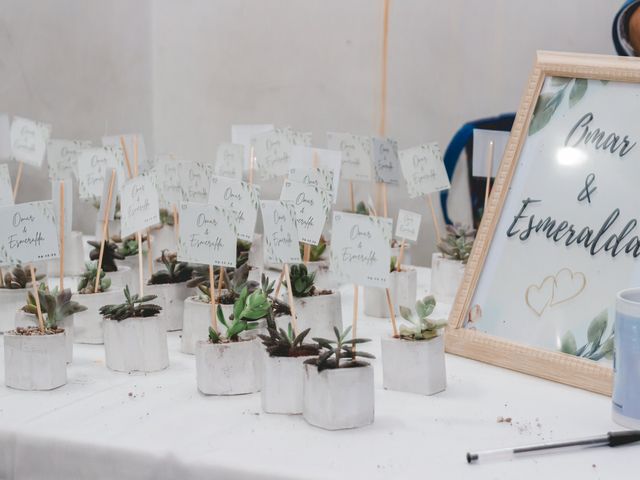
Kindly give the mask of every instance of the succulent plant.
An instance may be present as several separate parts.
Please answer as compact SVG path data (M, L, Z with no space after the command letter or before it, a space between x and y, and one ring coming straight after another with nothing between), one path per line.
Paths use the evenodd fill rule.
M604 336L608 325L608 315L607 310L604 310L594 318L590 323L587 332L587 343L578 348L574 334L570 330L561 338L561 351L568 354L597 361L603 358L611 359L613 357L614 345L614 337L615 333L613 329L605 340Z
M174 226L174 218L172 212L171 213L168 209L162 208L159 211L159 215L160 221L162 225L173 226Z
M250 294L259 287L258 281L248 281L248 276L251 268L247 263L236 269L225 270L224 280L226 281L224 285L227 291L226 298L217 299L217 302L224 304L233 304L241 292L246 286ZM200 292L199 299L206 303L210 302L210 294L208 266L196 266L193 270L191 279L187 282L186 286L190 288L197 288ZM218 275L221 273L219 267L216 273L214 270L214 282L218 284Z
M327 248L327 244L323 236L321 236L319 241L317 245L309 245L309 249L310 253L309 257L309 261L314 262L320 261L323 254ZM300 243L300 256L304 259L304 244Z
M304 343L305 338L312 329L309 328L301 332L296 336L290 323L286 331L280 327L279 329L268 327L268 335L259 334L258 335L270 356L275 357L296 357L318 355L319 351L319 346L314 344Z
M152 275L148 282L149 285L172 284L185 282L192 277L193 267L189 264L185 262L178 262L176 253L170 253L166 250L163 250L161 257L161 261L166 269L162 270L159 270Z
M410 326L401 325L399 334L401 339L412 340L429 340L438 336L440 330L444 328L447 324L447 320L435 320L428 318L432 313L436 305L435 297L431 295L415 302L415 314L410 308L403 306L399 307L400 313L403 319L410 323Z
M394 256L393 255L390 259L390 272L392 272L396 270L397 268L397 258Z
M470 255L474 240L476 231L472 228L458 223L446 226L447 237L440 239L437 245L438 250L445 256L450 259L462 261L462 263L466 263Z
M100 275L100 279L97 292L94 291L97 272L97 262L87 262L85 265L85 270L78 282L77 290L79 294L89 294L107 291L111 285L111 280L106 275L104 270L101 270Z
M333 369L350 367L365 366L366 362L358 362L355 357L371 358L375 358L373 355L367 352L358 351L354 345L365 343L371 340L363 338L347 338L351 330L351 325L341 333L335 326L334 331L336 339L313 338L319 345L322 350L317 358L310 359L304 362L317 366L319 372L326 369ZM341 363L343 358L346 359Z
M128 285L124 289L125 302L121 304L111 304L100 307L99 313L106 319L121 321L128 318L141 317L151 317L159 315L162 309L159 305L148 303L158 297L155 295L146 295L141 297L137 294L131 295Z
M298 265L291 265L290 272L291 289L294 297L302 297L313 296L315 292L314 279L315 281L315 273L308 273L307 267L303 263ZM287 282L282 282L288 287Z
M365 202L364 201L360 201L356 206L355 214L369 215L369 210Z
M26 288L31 279L30 269L27 267L22 267L21 265L17 265L13 270L4 274L3 281L3 286L0 288L11 289L22 289ZM36 274L36 281L40 280L46 276L40 273L40 275Z
M118 250L118 246L115 242L105 242L102 263L102 270L106 272L116 272L118 269L115 260L124 260L125 258ZM101 242L90 240L87 243L93 247L90 253L90 259L95 261L99 260Z
M209 338L212 343L234 342L239 340L238 336L241 332L257 328L255 321L267 317L270 313L271 307L271 303L268 297L260 290L256 290L250 294L245 286L234 304L233 312L228 319L225 319L224 314L220 305L218 305L216 313L217 318L220 324L225 327L226 333L222 335L209 326Z
M38 290L38 295L42 313L46 316L45 327L48 329L56 329L61 321L73 314L87 310L87 307L81 305L77 302L71 300L72 294L70 289L65 289L60 291L56 288L50 291L44 283L41 283ZM29 291L27 297L27 302L21 309L27 313L37 315L37 306L33 292Z
M121 244L118 249L118 252L126 258L127 257L134 256L138 254L138 243L136 238L132 238L128 238L123 240Z
M247 241L241 240L237 240L236 255L236 268L240 267L248 262L250 248L251 248L252 243Z

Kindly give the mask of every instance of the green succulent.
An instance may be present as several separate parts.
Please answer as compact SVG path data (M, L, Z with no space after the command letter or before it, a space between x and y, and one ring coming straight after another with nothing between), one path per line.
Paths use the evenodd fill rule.
M165 268L154 273L150 278L148 282L149 285L172 284L186 282L192 277L193 267L189 264L185 262L178 262L176 253L170 253L166 250L163 250L161 260Z
M268 327L268 335L259 334L258 335L270 356L273 357L296 357L318 355L319 351L319 346L314 344L305 344L304 341L311 329L309 328L301 332L296 336L291 325L289 323L287 330L280 328L279 329Z
M134 256L138 255L138 243L136 238L128 238L124 239L118 249L118 252L126 258L127 257ZM144 253L144 248L143 251Z
M26 288L31 279L30 267L18 265L11 270L11 271L4 274L2 288L9 289L22 289ZM42 279L46 276L42 274L36 274L36 282Z
M390 259L390 272L394 272L397 268L397 258L394 256L393 255Z
M303 263L298 265L291 265L290 270L290 278L292 289L292 293L294 297L302 297L313 296L315 292L314 279L315 281L315 273L308 273L307 267ZM289 287L286 282L283 282L285 286Z
M241 240L237 240L236 255L237 259L236 260L236 268L240 267L248 262L249 254L252 243L247 241Z
M172 212L171 213L168 209L162 208L159 211L159 215L160 221L162 225L173 226L174 226L174 218Z
M155 304L147 303L157 298L157 295L146 295L141 297L137 294L131 295L128 285L124 289L125 302L121 304L111 304L100 307L99 313L106 319L121 321L128 318L149 317L153 317L159 315L162 310L161 306Z
M561 351L568 354L597 361L603 358L611 359L613 357L614 345L614 330L612 329L608 337L604 337L606 331L608 326L608 315L607 310L604 310L594 318L590 323L587 332L587 343L578 348L574 334L570 330L561 338Z
M233 342L240 340L238 336L241 332L257 328L257 320L268 317L271 310L271 300L260 290L256 290L250 295L246 286L241 292L234 304L233 312L228 319L225 319L224 314L220 305L218 305L216 315L219 322L225 328L226 332L224 336L217 332L211 327L209 327L209 338L212 343Z
M118 269L115 260L124 260L125 256L118 251L118 246L115 242L105 242L102 263L102 270L106 272L116 272ZM90 240L87 243L93 247L89 255L91 260L98 261L102 242Z
M82 275L78 283L77 289L79 294L89 294L107 291L111 285L111 279L106 276L105 271L101 269L100 274L100 280L98 284L98 292L94 291L97 272L97 262L87 262L85 265L85 271Z
M348 326L342 333L334 326L335 339L313 338L319 345L322 350L317 358L309 359L304 363L315 365L319 372L326 369L333 369L367 365L363 362L358 362L355 357L372 358L376 358L368 352L357 351L356 345L369 342L371 339L359 338L348 338L352 326ZM341 363L342 358L347 359Z
M400 337L406 340L429 340L438 336L440 330L444 328L447 324L447 320L435 320L428 318L435 309L436 303L434 296L430 295L416 302L415 307L415 314L411 309L404 306L399 307L400 313L403 319L410 323L410 326L401 325L400 330Z
M365 202L361 201L357 203L355 213L358 214L365 215L369 215L369 210Z
M445 256L450 259L462 261L462 263L466 263L470 255L475 237L476 232L473 228L464 226L458 223L451 225L447 225L446 230L447 234L445 238L440 240L437 245L438 250Z
M38 295L42 314L45 315L45 327L48 329L56 329L59 323L69 316L79 312L86 311L87 307L81 305L77 302L71 300L72 294L70 289L66 289L59 291L57 287L50 291L44 283L40 283L38 291ZM37 315L37 306L33 292L29 291L27 297L27 303L21 308L24 312Z
M320 261L322 256L327 248L327 244L323 237L321 236L319 241L317 245L309 245L310 256L309 257L309 261L314 262ZM304 244L300 243L300 254L303 259L304 257Z

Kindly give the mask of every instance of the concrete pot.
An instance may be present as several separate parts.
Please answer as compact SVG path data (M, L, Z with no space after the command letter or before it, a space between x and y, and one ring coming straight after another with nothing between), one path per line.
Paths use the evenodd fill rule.
M399 315L399 305L413 307L417 297L417 270L405 267L401 272L394 271L390 273L389 285L390 293L396 315ZM389 318L390 314L386 296L385 288L365 287L364 290L364 315L381 318Z
M211 305L198 300L196 296L191 296L184 300L183 318L184 318L181 342L181 352L188 354L195 354L196 346L197 341L205 341L208 337L209 326L211 326ZM221 305L225 319L233 312L233 305Z
M343 328L341 298L339 290L327 295L321 295L297 298L293 297L296 311L298 332L311 328L310 335L306 338L319 337L332 339L335 335L333 329L336 326L341 333Z
M177 248L176 235L174 226L164 225L159 228L152 230L152 255L154 260L161 257L163 249L172 252L176 252Z
M169 366L168 347L167 343L166 324L162 313L156 317L130 318L120 321L105 319L103 323L106 365L109 369L121 372L130 372L134 371L147 372L153 372L165 369Z
M316 274L314 282L317 289L322 290L337 290L339 287L339 283L332 272L330 270L328 260L320 260L318 261L306 263L308 272Z
M248 264L253 267L257 267L261 269L264 267L264 255L263 234L255 234L254 239L252 243L249 251Z
M303 409L303 397L304 361L311 357L273 357L266 355L263 362L263 368L261 396L262 410L267 413L288 414L301 414Z
M444 335L440 335L430 340L414 341L388 337L381 339L383 374L383 387L387 389L424 395L432 395L444 391L446 387L446 379Z
M83 274L85 270L85 264L84 251L83 236L82 232L76 231L70 233L65 235L64 264L64 272L65 276L79 276ZM47 262L47 272L48 276L60 277L60 261L56 259Z
M183 326L183 320L184 300L191 294L192 290L186 286L186 282L181 283L154 285L146 285L144 288L144 295L157 295L157 299L151 302L161 306L163 310L167 331L173 331L182 330Z
M123 291L124 287L128 285L132 294L138 290L138 279L134 276L131 268L120 263L116 272L105 272L106 276L111 279L111 285L110 290L115 290Z
M256 340L243 341L217 344L213 344L208 341L198 341L196 345L196 370L198 390L207 395L236 395L256 392L260 390L260 382L259 365L257 358Z
M27 302L27 289L14 289L0 288L0 333L7 332L15 328L15 320L16 312Z
M440 253L433 253L432 257L431 274L431 292L439 303L452 304L454 301L458 290L464 276L465 266L461 261L448 259Z
M88 344L104 344L103 331L103 319L98 310L103 306L111 304L121 304L124 300L124 293L120 290L115 291L112 289L107 290L109 291L90 294L74 294L74 300L87 307L86 311L80 312L75 314L74 323L74 339L75 343Z
M411 251L411 245L405 241L405 245L402 262L403 266L412 264ZM391 248L391 257L399 258L400 250L400 244Z
M67 383L65 335L63 333L50 335L18 335L14 333L5 333L4 340L5 383L8 387L23 390L52 390Z
M370 364L360 367L329 369L318 372L316 365L304 364L303 398L303 417L309 424L329 430L335 430L361 427L373 423L374 417L374 405L375 401L373 368Z
M64 333L66 354L66 359L67 363L72 363L73 355L74 331L74 315L71 315L62 320L57 327L64 329ZM20 309L15 312L15 328L20 328L36 327L39 325L37 315L25 312Z

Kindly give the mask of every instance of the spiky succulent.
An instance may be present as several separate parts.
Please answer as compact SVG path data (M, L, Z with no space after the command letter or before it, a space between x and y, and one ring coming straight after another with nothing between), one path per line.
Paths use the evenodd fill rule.
M415 305L415 314L410 308L403 306L398 307L402 318L409 322L410 326L401 325L400 330L400 337L407 340L429 340L438 336L440 330L444 328L447 324L446 320L440 319L436 320L428 318L435 309L436 303L435 297L431 295L423 298L422 300L418 300Z
M102 263L102 270L106 272L114 272L118 271L116 260L124 260L125 258L118 250L118 246L115 242L105 242ZM100 241L89 240L87 243L93 247L89 255L91 260L98 261L100 252L101 245Z
M100 274L100 279L97 292L94 291L97 272L97 262L87 262L85 265L85 272L83 272L82 276L79 280L77 288L79 294L88 294L108 291L111 285L111 279L106 276L105 271L101 269Z
M238 268L226 270L224 276L225 298L216 299L217 303L227 304L231 304L235 302L242 290L246 287L250 294L259 287L258 281L248 281L248 276L251 268L247 263ZM200 300L206 303L210 302L210 292L208 266L197 266L193 269L192 278L185 284L190 288L198 288ZM218 285L218 276L221 270L218 268L214 273L214 282Z
M193 267L189 264L185 262L178 262L176 253L170 253L166 250L162 251L161 261L165 268L164 270L159 270L152 275L148 282L149 285L172 284L185 282L192 277Z
M268 335L259 334L258 335L270 356L275 357L296 357L318 355L319 350L319 346L315 344L304 343L305 338L312 329L309 328L301 332L296 336L290 323L286 331L280 327L279 329L268 327Z
M159 315L162 310L161 306L155 304L147 303L157 298L157 295L146 295L141 297L137 294L131 295L128 285L124 289L125 302L121 304L111 304L103 306L99 309L99 313L106 319L121 321L128 318L149 317L153 317Z
M294 297L305 297L314 295L315 291L314 280L315 282L315 273L309 273L305 264L300 264L290 266L290 277L292 293ZM285 286L289 287L286 282L284 282Z
M257 328L257 320L265 318L270 314L271 306L271 302L268 297L260 290L256 290L250 294L245 286L234 304L233 313L227 318L224 317L224 312L219 304L216 313L218 321L225 329L225 334L223 335L216 331L211 326L209 329L209 338L212 343L234 342L239 340L239 334L244 331Z
M461 225L460 222L452 225L447 225L446 229L447 235L437 243L437 247L442 254L447 257L454 260L458 260L466 263L471 252L476 232L473 228Z
M397 258L394 256L392 256L390 260L390 272L392 272L396 270L397 268Z
M4 273L2 288L11 289L22 289L26 288L31 279L30 269L27 266L23 267L20 265L18 265L11 270L12 271ZM40 273L40 275L36 274L36 281L40 280L46 276Z
M57 287L50 291L44 283L40 283L38 293L41 310L45 318L45 327L48 329L56 329L61 321L76 313L87 310L87 307L81 305L77 302L71 300L72 294L70 289L66 289L59 291ZM33 292L29 291L27 297L27 302L21 309L27 313L37 315L37 306Z
M320 261L323 254L327 248L327 244L323 236L321 236L319 241L317 245L310 245L309 248L310 255L309 256L309 261L314 262ZM300 253L301 257L304 257L304 244L300 243Z
M369 339L361 338L347 338L351 330L351 326L348 326L342 333L334 326L335 339L313 338L319 345L322 350L317 358L310 359L304 362L317 366L318 370L333 369L366 365L366 363L357 361L355 357L370 358L375 358L371 353L360 351L356 349L356 345L369 342ZM341 363L342 358L346 360Z

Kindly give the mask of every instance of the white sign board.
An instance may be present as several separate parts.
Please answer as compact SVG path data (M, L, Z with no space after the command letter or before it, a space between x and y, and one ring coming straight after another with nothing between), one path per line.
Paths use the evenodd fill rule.
M436 142L407 149L399 152L399 158L402 171L407 184L408 192L410 198L415 198L424 195L445 190L450 188L449 179L442 158L438 144Z
M274 264L295 264L301 262L298 236L296 227L295 214L295 209L293 204L286 202L269 200L271 201L261 201L261 209L263 221L264 233L264 237L265 257L268 262Z
M222 207L235 217L235 221L238 238L251 242L253 241L258 209L259 209L260 187L243 182L223 177L212 176L210 184L208 203L214 205Z
M160 223L159 212L159 204L157 192L150 177L148 176L138 176L125 182L120 192L121 206L121 235L123 238Z
M343 180L370 182L372 178L371 151L372 142L371 137L346 133L327 132L327 144L329 149L342 151L342 167L341 176Z

